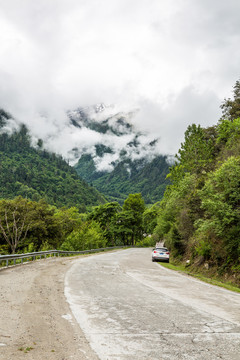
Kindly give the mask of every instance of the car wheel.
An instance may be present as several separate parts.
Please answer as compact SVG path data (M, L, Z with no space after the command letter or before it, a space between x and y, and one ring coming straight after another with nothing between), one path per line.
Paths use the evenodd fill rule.
M152 262L155 262L155 259L152 258Z

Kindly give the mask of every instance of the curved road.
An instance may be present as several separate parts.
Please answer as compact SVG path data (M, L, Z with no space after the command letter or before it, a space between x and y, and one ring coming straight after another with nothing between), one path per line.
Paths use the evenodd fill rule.
M66 275L65 284L65 294L70 305L73 313L91 346L101 360L176 360L213 360L217 359L234 360L240 360L240 295L217 287L206 284L192 278L164 268L157 263L151 263L151 249L129 249L87 257L76 261Z

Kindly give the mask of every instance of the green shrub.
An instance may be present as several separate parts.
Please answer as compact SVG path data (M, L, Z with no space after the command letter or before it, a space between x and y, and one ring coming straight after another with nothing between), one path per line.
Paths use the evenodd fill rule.
M156 242L154 238L155 237L149 236L140 241L137 241L136 246L139 247L154 247Z
M211 252L212 248L210 243L206 240L201 240L196 247L196 251L199 256L203 256L205 260L208 260L210 258L211 254Z

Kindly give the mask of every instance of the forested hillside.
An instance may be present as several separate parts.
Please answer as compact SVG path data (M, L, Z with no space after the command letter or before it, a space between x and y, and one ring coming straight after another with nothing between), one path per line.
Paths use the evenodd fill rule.
M240 117L240 84L238 80L234 86L233 99L225 99L222 105L223 116L215 126L204 128L194 124L188 127L185 134L185 139L178 152L175 165L171 169L169 177L172 183L168 188L160 205L157 220L158 224L155 229L155 235L171 249L172 255L179 259L186 261L195 268L201 266L210 273L215 271L233 279L236 283L240 284Z
M105 202L103 196L90 186L77 175L76 171L63 160L62 157L42 149L42 140L38 141L37 149L31 145L31 140L27 128L22 124L19 130L15 131L10 134L5 131L3 127L7 125L11 116L1 109L0 116L0 143L0 198L5 198L12 199L19 195L29 199L36 200L44 199L50 204L56 205L57 207L64 206L76 206L80 209L85 210L87 206L100 204Z
M129 193L141 193L146 203L150 204L154 203L162 198L167 185L171 182L166 177L169 171L169 165L165 156L157 156L151 161L146 161L143 159L133 161L130 159L126 159L119 162L111 172L99 172L97 171L91 155L83 155L80 159L75 167L79 175L95 187L111 201L117 201L122 204Z

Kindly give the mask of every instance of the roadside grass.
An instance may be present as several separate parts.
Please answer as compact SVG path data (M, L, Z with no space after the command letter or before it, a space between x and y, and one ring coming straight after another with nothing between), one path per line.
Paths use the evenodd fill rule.
M200 273L196 273L194 272L190 269L185 266L180 264L176 265L171 263L164 263L162 262L158 264L161 264L163 267L180 272L186 273L188 275L196 278L207 283L217 286L225 288L225 289L239 293L240 293L240 288L234 285L229 282L225 282L221 280L221 281L213 277L207 277Z

